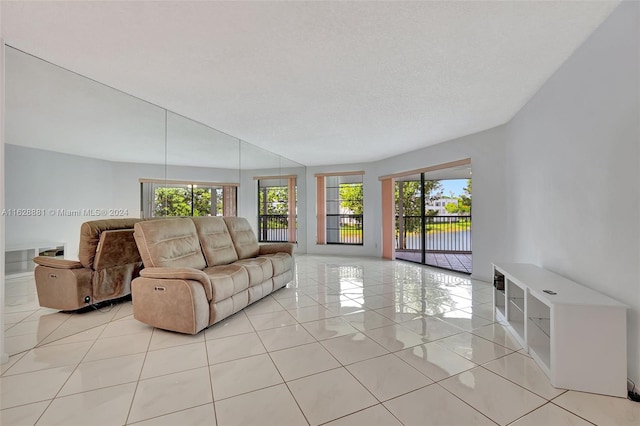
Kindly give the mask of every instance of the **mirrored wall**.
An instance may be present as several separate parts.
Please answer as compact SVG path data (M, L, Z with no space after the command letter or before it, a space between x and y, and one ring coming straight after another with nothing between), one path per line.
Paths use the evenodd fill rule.
M131 304L123 304L81 314L68 314L40 308L33 287L30 258L41 250L53 253L64 250L64 258L77 259L81 223L102 218L167 215L170 210L167 194L170 188L179 188L193 198L204 194L209 207L196 208L192 201L190 213L203 215L235 214L246 217L258 228L258 181L260 177L294 176L297 187L297 217L304 218L304 166L220 131L17 50L6 45L5 77L5 208L16 213L6 215L6 260L14 263L5 282L6 295L5 318L7 351L12 354L80 333L96 332L111 321L131 316ZM298 246L305 247L305 223L296 220ZM145 197L144 182L150 183L153 193Z

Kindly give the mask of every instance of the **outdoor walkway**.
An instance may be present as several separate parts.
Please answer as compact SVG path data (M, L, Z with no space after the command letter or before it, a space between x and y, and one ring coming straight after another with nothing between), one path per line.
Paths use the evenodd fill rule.
M472 257L471 253L438 253L426 252L426 264L432 266L470 274L472 273ZM405 260L420 263L421 261L421 253L418 251L404 251L396 250L396 259L401 260Z

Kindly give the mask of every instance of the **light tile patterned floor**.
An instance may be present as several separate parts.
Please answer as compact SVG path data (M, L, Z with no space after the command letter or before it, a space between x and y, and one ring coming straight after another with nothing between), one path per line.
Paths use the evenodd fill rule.
M0 368L0 425L82 424L87 425L365 425L496 425L640 425L640 404L626 400L553 388L546 377L504 329L493 319L490 284L418 265L367 258L343 258L323 256L297 256L297 279L286 287L193 337L155 329L133 320L131 302L87 314L61 314L29 304L12 306L4 313L8 337L28 336L16 343L11 361Z

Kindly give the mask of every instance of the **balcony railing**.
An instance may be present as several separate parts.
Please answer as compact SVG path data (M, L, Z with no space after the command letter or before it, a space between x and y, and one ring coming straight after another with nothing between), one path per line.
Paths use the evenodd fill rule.
M424 240L425 244L425 251L430 252L455 253L469 253L472 251L471 246L471 215L463 216L427 216L424 218L425 236ZM401 218L396 215L396 250L403 250L418 251L422 250L422 238L421 234L422 220L421 216L404 216Z
M327 244L340 244L363 245L363 215L353 214L326 214L326 238Z
M288 232L289 220L288 215L259 215L258 222L259 220L259 242L287 242L289 237Z

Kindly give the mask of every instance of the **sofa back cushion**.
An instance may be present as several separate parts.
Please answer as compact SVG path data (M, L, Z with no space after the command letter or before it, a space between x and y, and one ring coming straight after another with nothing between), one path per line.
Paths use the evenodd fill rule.
M222 217L193 217L192 219L195 225L205 259L209 267L229 264L239 259L234 246L233 241L229 232L226 224Z
M80 232L79 255L79 260L85 268L94 269L94 261L101 236L103 231L123 229L133 229L135 223L141 222L141 219L135 218L121 218L117 219L109 219L90 221L83 223Z
M239 259L243 259L258 256L259 252L259 245L255 235L249 223L245 218L239 217L223 217L232 239Z
M202 270L207 266L200 245L195 225L191 219L185 218L172 218L168 219L143 221L135 224L134 231L134 236L145 267L188 267Z

